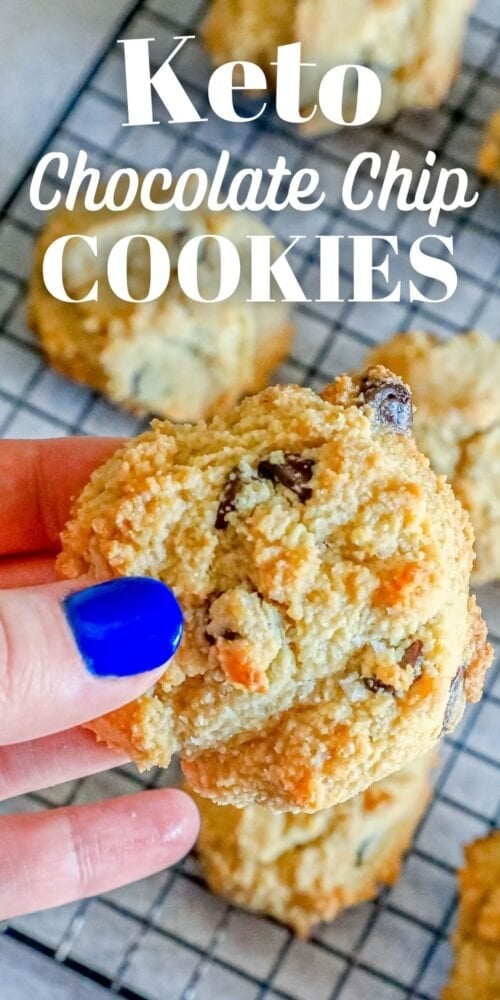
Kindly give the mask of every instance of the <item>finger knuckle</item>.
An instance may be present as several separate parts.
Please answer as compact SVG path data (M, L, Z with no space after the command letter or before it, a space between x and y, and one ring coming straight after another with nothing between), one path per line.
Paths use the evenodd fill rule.
M99 865L100 852L99 843L88 829L83 832L79 819L79 813L68 811L67 817L68 823L68 849L73 862L75 887L76 894L81 897L91 894L94 890L96 875Z
M3 708L10 704L15 694L15 671L14 667L15 657L13 648L15 640L9 620L7 615L4 614L0 603L0 703Z
M39 651L42 644L35 620L32 635L26 635L29 619L23 620L19 613L19 603L11 593L4 593L0 599L0 744L22 739L23 725L23 711L29 707L29 699L33 686L35 664L32 647Z

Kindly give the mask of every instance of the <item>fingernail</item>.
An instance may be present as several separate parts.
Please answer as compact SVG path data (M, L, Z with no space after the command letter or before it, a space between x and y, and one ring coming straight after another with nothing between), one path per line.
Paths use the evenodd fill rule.
M70 595L63 602L64 612L85 665L92 674L101 677L124 677L141 674L161 666L171 658L178 647L182 634L183 618L181 609L174 595L164 583L147 577L126 577L99 584Z

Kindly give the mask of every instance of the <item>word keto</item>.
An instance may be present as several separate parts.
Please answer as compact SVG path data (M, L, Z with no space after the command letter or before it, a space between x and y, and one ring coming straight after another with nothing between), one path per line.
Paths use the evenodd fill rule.
M316 64L301 63L301 42L278 46L276 60L272 64L276 69L275 109L279 118L288 123L295 124L309 122L316 114L319 108L323 116L334 124L341 126L360 126L374 119L380 107L382 96L381 82L375 71L369 67L350 64L335 66L324 74L318 88L318 102L305 115L301 109L303 87L302 70L316 70ZM179 36L173 39L179 43L152 76L149 45L153 38L119 40L124 56L128 117L125 126L158 125L153 109L153 90L160 99L170 115L169 124L201 123L209 120L202 117L173 68L172 63L182 49L194 36ZM212 112L222 120L233 123L248 123L262 117L268 106L268 101L264 101L256 113L243 115L235 108L235 94L268 92L268 82L263 69L257 64L243 60L226 63L213 70L208 83L208 99ZM344 115L344 97L348 96L350 105L354 89L354 109L348 121Z
M180 250L175 270L177 280L183 292L194 301L208 303L226 301L238 292L249 302L275 302L277 289L283 302L346 302L340 290L341 250L349 240L352 248L353 292L349 302L392 302L401 300L403 282L399 281L384 295L376 295L373 279L380 274L387 285L390 279L390 258L388 253L376 263L377 244L386 244L396 255L399 250L398 238L394 236L377 237L361 235L349 237L326 235L317 237L320 268L318 298L311 299L307 297L288 259L288 254L305 236L293 237L288 246L277 256L273 251L276 247L276 237L264 235L247 236L250 246L250 272L243 274L238 248L226 237L210 234L189 239ZM172 271L168 249L159 238L144 234L123 237L116 242L109 252L106 261L102 260L98 238L94 236L68 235L57 238L47 249L43 262L43 278L48 291L62 302L81 302L98 301L99 278L95 278L87 293L79 299L73 299L67 292L64 283L64 252L69 243L77 239L87 245L89 254L96 258L96 273L106 273L108 284L116 296L127 302L152 302L164 294L168 287ZM410 263L416 273L425 278L432 278L443 286L443 294L428 297L409 279L407 293L411 302L441 302L451 297L457 286L456 270L450 262L433 255L424 247L427 240L435 241L452 254L453 238L433 235L418 238L410 248ZM137 240L145 241L149 255L149 289L139 300L131 295L128 282L130 248ZM218 256L215 271L218 283L217 292L207 299L200 290L199 276L209 243Z

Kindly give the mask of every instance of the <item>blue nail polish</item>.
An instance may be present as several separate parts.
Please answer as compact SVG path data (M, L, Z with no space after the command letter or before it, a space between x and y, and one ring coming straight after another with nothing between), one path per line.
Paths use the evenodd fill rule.
M181 609L173 593L162 582L146 577L124 577L93 586L70 595L63 602L64 612L85 665L90 672L99 677L125 677L147 672L167 662L175 652L182 636L183 618Z

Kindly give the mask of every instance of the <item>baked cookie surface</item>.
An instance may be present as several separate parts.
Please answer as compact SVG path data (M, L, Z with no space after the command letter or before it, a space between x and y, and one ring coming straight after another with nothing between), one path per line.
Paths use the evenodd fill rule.
M302 104L305 109L317 103L319 83L324 75L332 66L355 63L375 66L381 79L383 91L379 118L385 120L404 108L425 108L437 106L444 98L456 74L467 18L475 0L354 0L348 4L340 0L283 0L278 4L270 4L263 0L213 0L204 28L205 43L216 65L231 60L249 60L259 63L267 73L270 84L274 84L274 67L277 46L302 42L302 63L316 64L317 70L309 67L303 76ZM323 131L333 126L318 114L304 127L309 131Z
M206 211L180 212L174 208L158 212L145 211L138 202L119 214L105 209L96 213L80 208L58 211L49 222L38 243L30 291L30 321L38 333L49 362L57 370L105 394L112 401L140 415L151 413L181 421L192 421L226 411L243 396L264 388L271 372L285 358L291 343L290 307L283 303L247 303L250 263L248 234L267 235L269 230L247 214L211 213ZM241 255L242 278L239 289L229 300L218 303L197 303L182 292L176 271L180 250L189 239L207 234L231 239ZM158 300L148 303L125 302L114 294L106 279L107 254L117 241L139 233L160 240L170 253L171 276L168 288ZM99 280L98 301L63 303L49 294L42 279L42 259L47 248L56 238L77 233L97 236L98 258L80 240L67 244L64 260L64 280L67 293L78 300L87 294L95 279ZM129 289L134 299L147 296L150 279L150 257L146 242L138 239L130 246L128 275ZM198 269L201 295L214 298L218 289L218 249L209 241ZM152 197L161 201L159 186L152 185Z
M414 432L418 447L429 457L434 470L447 475L457 494L470 514L476 537L476 560L473 570L473 581L479 585L500 577L500 343L476 332L456 336L444 341L430 333L411 332L398 335L368 354L368 363L387 365L411 386L415 405Z
M479 153L478 168L480 174L484 177L500 183L500 110L490 120L486 132L484 142Z
M461 718L466 698L478 699L490 654L482 619L468 588L473 554L469 519L447 483L435 475L411 436L412 407L410 391L387 370L374 367L358 378L341 377L320 396L299 386L277 386L245 400L227 416L189 427L157 422L150 431L126 445L94 475L76 503L65 533L58 567L67 578L89 573L98 578L144 574L162 579L173 589L185 613L185 633L177 654L155 689L130 705L92 724L95 731L110 744L124 747L141 766L166 765L177 751L191 788L220 802L241 805L257 802L278 810L315 811L345 800L429 750Z
M475 533L475 543L476 559L473 570L473 580L479 583L500 579L500 421L489 429L474 435L463 444L461 458L454 477L453 486L456 494L470 514Z
M392 884L398 877L403 856L427 803L429 794L429 758L414 762L402 771L383 780L345 803L314 814L275 814L260 806L249 806L240 810L230 806L220 806L195 796L202 820L197 850L209 886L230 901L245 908L268 915L290 926L301 936L307 936L317 922L334 919L343 908L375 897L381 884Z
M454 937L455 961L450 981L443 991L441 1000L497 1000L500 996L500 830L471 844L465 849L465 865L459 873L459 885L460 899L457 930Z

